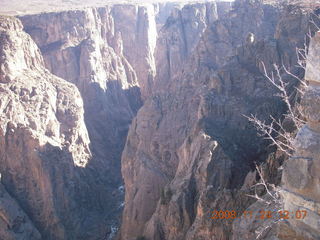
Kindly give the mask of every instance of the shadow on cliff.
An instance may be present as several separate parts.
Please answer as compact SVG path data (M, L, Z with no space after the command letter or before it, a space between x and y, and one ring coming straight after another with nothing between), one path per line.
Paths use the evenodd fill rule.
M231 161L231 175L229 185L230 189L238 188L242 186L246 177L249 172L255 170L255 163L260 163L265 162L270 155L275 149L269 145L271 144L258 134L257 130L254 126L246 117L252 114L267 122L271 120L270 115L277 119L281 119L286 111L286 106L278 95L276 90L272 85L265 77L257 64L260 55L269 52L269 62L279 62L279 57L276 50L276 46L268 45L263 41L250 46L243 46L238 49L238 53L224 68L219 74L219 78L226 86L220 91L213 89L206 94L207 113L201 121L201 126L205 129L206 133L219 143L224 152ZM294 81L293 86L295 86L297 81ZM223 73L228 72L228 74Z
M121 156L126 140L128 131L132 120L136 115L142 104L139 86L135 86L124 90L118 81L112 81L107 83L106 89L102 89L98 83L90 83L82 94L84 102L86 126L88 130L90 141L90 148L92 155L85 167L77 167L74 163L73 156L66 146L59 148L48 143L40 148L37 158L42 171L45 176L42 183L36 183L26 176L18 179L31 185L23 190L14 187L26 184L16 184L14 178L6 178L4 183L9 190L8 192L17 199L24 210L30 217L45 239L103 239L111 233L111 226L115 227L119 226L124 201L123 182L121 171ZM46 214L50 214L52 223L49 228L42 220L47 218ZM38 199L37 205L29 201L34 198ZM25 146L27 152L31 147Z
M97 212L105 223L105 226L110 225L117 226L120 222L120 217L122 210L122 203L124 202L123 183L121 172L121 155L124 148L128 132L132 119L136 116L137 112L142 105L140 87L134 86L124 90L118 81L111 81L106 83L106 90L102 89L98 83L90 83L84 91L83 95L85 112L85 122L88 130L90 141L90 149L92 153L92 157L86 167L78 170L84 178L87 185L84 187L85 191L79 191L81 198L85 200L82 206L90 211Z

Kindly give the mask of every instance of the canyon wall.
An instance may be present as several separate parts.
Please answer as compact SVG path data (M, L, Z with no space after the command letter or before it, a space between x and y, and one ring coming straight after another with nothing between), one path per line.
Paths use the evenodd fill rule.
M82 196L84 208L88 208L98 212L105 225L119 225L117 217L122 209L123 194L122 179L120 172L120 156L123 149L128 129L132 119L141 105L139 84L136 72L124 55L124 42L121 36L121 32L115 30L115 21L111 12L116 9L110 7L92 8L81 11L72 11L26 16L21 18L25 31L29 33L40 48L44 58L45 64L52 73L76 85L79 89L84 102L84 118L91 142L90 147L93 155L89 166L83 170L89 185L90 194L84 193ZM131 36L129 32L127 36Z
M127 132L132 119L141 105L140 89L144 100L151 95L154 83L162 81L164 74L169 74L178 70L179 66L188 58L208 24L214 20L219 14L223 14L231 3L217 4L223 6L219 9L216 3L203 3L189 5L185 7L180 3L162 4L127 5L119 4L98 8L90 8L83 10L20 16L25 31L29 33L40 49L46 66L52 73L76 85L79 89L84 102L85 120L91 142L90 147L92 154L90 166L84 169L85 180L89 183L91 192L87 197L84 193L81 197L84 201L84 208L88 208L93 211L98 211L108 219L104 220L106 225L117 225L115 218L122 209L122 199L120 165L120 156L123 149ZM169 28L173 27L170 35L159 38L158 33L164 24ZM164 62L162 52L169 52L171 62ZM156 45L163 44L163 39L167 40L166 44L156 49ZM176 23L170 27L167 18ZM163 74L156 77L157 68ZM178 31L179 40L172 33Z
M320 235L319 227L320 211L320 195L319 182L320 178L319 174L320 162L319 154L320 138L320 111L319 107L320 95L320 82L319 73L320 61L319 57L320 41L320 35L318 31L315 36L312 38L308 53L305 80L309 83L302 100L301 105L304 117L307 119L306 123L299 131L295 139L295 154L288 160L284 166L284 170L282 180L282 195L284 204L283 208L290 212L296 213L302 210L306 211L306 217L302 219L298 218L290 218L281 223L279 234L279 239L318 239Z
M258 239L272 239L287 240L291 239L304 240L309 240L318 239L320 235L319 230L319 189L318 185L319 177L318 171L319 127L319 111L318 107L319 95L319 56L320 38L317 26L319 25L319 18L312 14L311 16L310 35L306 38L307 44L311 42L308 48L306 59L305 78L306 86L302 86L300 100L295 107L299 108L305 123L293 132L297 132L293 142L294 153L284 161L282 174L281 184L276 188L269 185L270 194L261 195L261 199L248 207L245 211L253 213L253 218L244 217L233 222L233 240L253 239L258 237ZM270 212L272 217L263 219L259 216L261 209L265 212Z
M41 74L46 78L55 75L66 81L76 85L80 92L83 102L84 111L75 110L79 116L84 119L85 125L79 128L88 134L85 142L88 154L87 160L79 151L81 169L75 168L76 182L71 173L62 171L58 174L64 181L50 179L42 186L48 189L50 184L59 184L60 190L52 195L38 195L32 193L39 191L38 180L31 171L26 171L22 178L27 178L36 184L26 185L20 181L12 182L6 179L18 177L18 172L3 173L3 183L13 197L22 207L31 220L37 228L36 232L46 239L63 239L76 237L80 239L100 239L110 234L110 226L119 226L118 217L122 209L123 194L122 179L120 171L120 156L123 149L128 129L132 119L141 105L140 88L144 99L150 95L156 72L155 47L158 40L157 32L165 23L173 8L183 8L182 3L170 3L166 4L126 5L117 4L103 7L80 10L28 15L20 17L22 25L16 19L20 29L6 29L6 33L12 31L20 31L36 50L41 60ZM207 13L215 4L198 4L184 9L182 15L177 9L174 16L181 26L187 21L187 25L194 24L193 31L200 36L209 20ZM44 211L56 214L48 202L46 210L36 204L38 202L59 201L64 202L63 209L58 203L56 216L50 222ZM43 153L43 158L50 156L52 169L60 168L59 163L53 162L61 158L59 153ZM59 125L45 115L51 128L45 133L54 136L59 132ZM14 48L19 52L18 59L31 50L27 47L21 48L18 43ZM3 158L1 163L2 171L7 171L11 163ZM3 72L2 78L6 81L15 70ZM21 30L21 26L30 35L40 49L41 53L27 35ZM70 90L61 83L61 88L72 93L78 93L74 89ZM188 16L199 12L199 16L189 21ZM32 152L31 146L26 146L23 153ZM12 152L5 149L1 152L9 156ZM172 55L189 56L180 51ZM82 143L81 138L77 143L80 152ZM15 193L14 188L22 189L25 191ZM3 66L7 66L8 62L5 56ZM12 18L3 18L4 24ZM68 207L77 213L65 211ZM192 42L189 47L194 47L197 42ZM13 158L11 164L20 161ZM31 124L26 123L24 127L29 128ZM26 81L25 86L33 85ZM29 192L28 197L24 196L26 191ZM18 64L12 60L12 66ZM8 117L4 116L4 121L8 121ZM51 142L45 146L51 148ZM3 45L4 49L12 46ZM19 115L15 111L12 116ZM67 114L64 120L69 120ZM40 159L37 164L43 164ZM70 192L64 189L70 187ZM65 202L71 202L69 207ZM12 96L8 96L9 103ZM72 229L66 233L66 229ZM30 92L34 93L33 87Z
M247 196L258 179L254 164L264 163L266 177L275 183L279 183L280 174L277 169L283 160L283 156L272 154L266 143L256 132L244 116L255 114L259 119L268 120L270 115L279 119L286 109L280 98L276 96L277 90L265 79L261 61L265 64L268 72L274 70L273 64L283 64L295 74L303 76L303 72L295 67L297 63L296 46L303 46L309 24L307 15L295 9L279 9L270 5L265 5L243 1L236 3L232 9L221 16L214 15L208 16L210 20L199 37L190 27L181 28L180 22L170 17L159 33L159 49L157 74L152 95L146 101L131 125L122 158L122 172L126 185L125 202L120 239L198 239L228 239L232 237L232 222L228 220L211 220L210 215L213 210L233 210L240 213L254 201ZM195 39L199 39L185 62L180 61L182 54L187 54L188 30ZM247 37L251 31L254 35L254 41L248 41ZM168 43L170 47L162 51L161 47ZM293 77L287 81L296 82Z
M297 65L296 47L303 46L309 26L309 16L297 8L282 8L251 1L239 1L235 3L225 2L134 4L112 4L102 7L20 16L19 20L9 17L1 17L0 26L0 122L1 126L0 139L0 239L112 239L120 223L119 215L123 211L118 239L128 240L145 239L155 240L232 239L232 220L210 220L212 210L234 210L239 213L248 208L255 201L247 196L259 179L254 163L261 165L268 181L279 184L281 172L277 171L284 158L260 136L245 116L255 114L259 119L269 121L269 115L279 118L287 111L275 88L264 77L263 61L268 72L274 71L274 64L283 64L292 72L302 77L304 73ZM295 78L283 76L294 87L297 83Z
M1 239L40 239L39 230L44 239L69 239L81 234L81 222L84 216L78 201L82 182L81 170L89 164L91 153L89 147L90 142L83 118L83 103L79 92L75 86L53 75L45 69L43 60L39 50L28 34L22 31L22 24L18 19L1 17L0 27L1 35L0 47L1 57L0 67L1 95L0 139L1 143L0 152L1 163L0 168L2 185L1 190L1 197L5 199L1 203L1 221L0 228Z

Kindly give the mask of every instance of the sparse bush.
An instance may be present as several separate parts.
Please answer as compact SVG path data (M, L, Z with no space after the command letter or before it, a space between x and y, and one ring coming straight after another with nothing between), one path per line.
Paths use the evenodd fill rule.
M287 113L285 114L283 119L276 119L270 115L271 121L270 125L253 115L247 117L249 121L253 123L262 136L271 141L271 145L275 145L280 150L284 152L291 157L295 150L294 147L294 139L296 134L305 123L302 117L300 106L298 101L304 93L307 85L303 79L289 71L284 65L281 68L274 64L274 70L269 75L263 62L261 64L263 68L265 76L270 83L277 88L279 92L278 96L283 100L287 107ZM307 49L306 43L304 49L297 49L298 62L299 66L305 70ZM288 89L292 89L292 85L284 81L282 74L286 74L292 78L298 81L299 86L295 87L295 91L291 91ZM291 130L288 129L288 122L292 124Z
M252 115L248 117L249 121L253 123L262 136L271 141L277 148L279 150L285 153L289 157L295 154L295 147L294 140L298 131L301 129L305 122L301 113L301 108L299 103L301 98L304 94L307 87L305 80L289 71L284 65L281 67L274 65L274 70L268 74L264 63L262 63L264 74L268 81L274 85L279 91L279 95L286 105L287 107L287 112L283 117L283 119L276 119L272 116L270 116L271 120L270 124L260 120L256 116ZM248 196L252 197L268 206L272 207L273 211L278 211L283 205L283 200L280 194L282 190L280 186L276 186L265 181L263 174L262 168L256 165L256 171L260 178L259 182L253 186L255 190L254 194ZM319 8L316 13L311 11L311 28L305 39L304 49L297 49L298 64L305 72L308 50L308 44L312 36L311 32L320 31L319 25L320 19L318 15L320 13ZM282 219L276 219L268 223L256 232L256 239L260 239L267 231L275 226L279 222L284 220ZM283 73L298 81L298 85L293 91L293 85L283 79ZM261 185L264 190L265 195L258 194L257 191ZM310 9L316 10L311 6L312 0L310 3ZM306 4L304 10L308 10ZM318 3L320 7L320 0Z

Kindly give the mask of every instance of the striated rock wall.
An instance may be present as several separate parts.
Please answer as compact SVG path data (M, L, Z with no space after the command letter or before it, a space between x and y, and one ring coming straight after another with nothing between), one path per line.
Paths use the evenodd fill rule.
M151 90L150 84L152 83L156 72L155 59L154 55L157 38L157 27L156 23L157 9L157 5L150 4L140 5L119 5L121 4L113 6L112 11L112 15L114 20L115 30L123 40L123 52L126 57L136 72L142 95L145 99L150 94Z
M274 63L279 64L283 63L298 75L304 74L296 68L296 46L303 46L305 34L308 30L308 17L299 11L281 10L273 6L243 1L236 4L222 15L213 15L207 26L199 31L203 33L194 47L190 47L190 56L186 58L186 42L180 29L179 12L170 18L159 33L159 49L168 41L173 41L166 50L176 53L155 59L169 63L158 68L152 96L145 101L130 129L122 158L122 172L126 185L125 206L121 231L121 239L135 239L140 236L149 239L227 239L232 237L231 227L232 221L210 220L210 212L214 210L234 210L239 213L248 207L252 202L246 195L255 182L254 163L266 162L266 171L273 172L280 161L270 150L243 115L256 114L261 119L267 120L271 116L280 117L285 111L285 107L276 95L276 91L263 76L262 61L266 64L267 70L271 71ZM254 42L245 41L249 32L254 33ZM172 61L174 71L170 74L169 67ZM194 33L193 26L184 29ZM275 181L280 178L273 176Z
M178 161L175 150L181 145L190 126L188 122L192 118L196 117L196 105L198 100L193 97L193 89L189 88L180 93L169 90L175 82L170 76L178 73L180 67L189 57L209 23L214 17L217 11L210 11L217 8L216 4L202 4L187 5L180 10L175 9L159 32L156 51L156 59L157 73L152 89L152 95L145 102L136 119L133 121L122 157L122 172L126 185L126 198L122 224L121 239L129 239L141 234L144 224L151 216L155 209L162 187L174 176ZM171 114L178 110L178 114Z
M157 32L162 26L166 18L175 7L181 8L183 4L175 4L117 5L81 10L20 16L25 31L29 33L40 49L44 60L33 43L25 48L15 47L18 53L11 62L7 61L2 68L1 81L8 82L22 69L29 68L33 71L38 71L37 66L27 63L17 63L16 59L23 61L25 52L36 51L35 60L41 62L39 69L45 72L44 76L49 73L43 65L52 73L76 85L80 91L84 104L84 112L76 110L80 118L84 113L85 127L78 127L80 131L88 129L90 140L85 139L87 156L92 156L90 162L86 162L82 153L82 137L73 145L69 139L67 148L73 150L75 164L83 166L81 170L75 169L76 180L67 180L60 182L51 178L46 173L46 187L51 184L61 185L54 196L49 194L38 197L32 190L35 186L23 185L22 181L4 183L8 189L19 188L28 193L29 205L37 199L51 201L70 202L70 206L64 202L64 206L74 210L79 209L77 214L69 213L75 218L66 217L67 213L59 205L57 209L58 213L54 216L46 216L48 209L30 207L26 212L44 237L57 239L72 238L77 235L87 239L105 236L109 225L117 225L116 217L121 210L122 195L121 191L120 158L129 125L141 104L139 86L145 99L152 93L151 89L156 72L156 64L160 65L169 64L155 60L155 49L158 39ZM174 14L179 13L184 19L178 18L178 28L184 42L190 41L185 39L191 33L199 36L188 45L195 45L210 19L209 12L209 4L199 4L180 10L176 9ZM58 138L60 125L47 116L43 116L49 121L45 133L54 139L52 145ZM73 179L73 170L55 172L59 165L50 160L52 170L62 178ZM47 153L43 155L45 159L63 158L60 153L45 144ZM19 203L25 201L24 193L12 195ZM59 117L62 122L68 121L71 116L62 111ZM34 95L36 90L32 87L21 94L27 100L27 93ZM11 163L3 159L3 171L9 171ZM33 173L28 172L24 178L29 177L31 182L38 182ZM18 149L13 147L2 151L8 156ZM29 153L34 144L25 146L21 154ZM169 57L183 56L184 47L177 52ZM77 92L64 86L64 94ZM49 99L55 101L48 89L38 90L47 92ZM17 107L12 115L16 117L21 110ZM65 227L75 229L66 234ZM195 18L185 23L189 15ZM36 124L27 122L26 127ZM17 173L13 171L12 178L16 177ZM32 155L30 161L37 162ZM187 32L183 32L185 27L189 28ZM20 142L29 141L27 137ZM195 26L189 27L195 20ZM39 171L37 164L34 171ZM69 136L63 132L62 137ZM27 111L37 112L29 108ZM43 164L40 158L38 164ZM58 97L66 98L62 94ZM53 224L47 219L52 219Z
M151 90L156 92L169 90L164 86L170 86L171 82L181 70L182 65L189 60L190 57L193 53L207 27L222 16L231 9L232 5L230 2L209 2L205 4L201 3L189 4L180 9L178 8L173 9L171 13L168 17L163 27L159 31L159 35L155 55L157 73Z

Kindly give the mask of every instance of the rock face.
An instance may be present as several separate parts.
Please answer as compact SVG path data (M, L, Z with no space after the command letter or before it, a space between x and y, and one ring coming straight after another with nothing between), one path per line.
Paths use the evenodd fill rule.
M176 74L181 70L181 66L190 58L190 56L194 51L202 35L208 26L232 8L230 3L202 3L185 5L182 9L177 8L173 9L171 13L168 17L163 27L159 31L159 36L157 41L157 45L155 53L156 65L156 69L157 73L153 84L152 85L152 91L165 91L164 86L169 86L170 82L170 79L174 79Z
M131 126L122 158L122 172L126 185L125 202L121 232L121 239L136 239L143 237L147 239L228 239L232 237L231 221L215 220L210 219L210 215L213 210L234 210L239 213L248 207L252 202L246 195L255 182L254 163L267 162L266 167L269 172L275 171L277 162L267 149L266 144L257 136L255 131L243 115L256 114L261 119L267 120L270 114L278 118L286 109L276 95L276 90L264 79L261 61L265 63L268 72L273 70L273 64L284 64L297 74L304 74L294 67L297 61L295 53L296 46L302 46L308 27L308 17L298 11L280 10L271 6L243 1L236 3L233 9L221 15L205 15L210 19L201 31L195 31L190 24L181 29L181 12L174 13L160 31L158 45L161 53L155 62L159 61L152 95L145 102ZM190 56L186 57L188 53L188 32L193 33L196 44L190 49ZM245 41L249 32L254 33L254 41Z
M114 21L115 32L119 35L117 36L123 40L123 52L126 57L136 72L142 94L145 99L151 90L150 85L152 82L156 72L154 55L157 37L156 14L156 6L149 4L143 5L115 5L112 9L112 14Z
M0 235L1 239L15 240L16 239L42 239L40 234L31 221L21 208L17 202L9 195L2 184L0 186L0 207L1 211L0 216L0 222L1 226L0 231Z
M93 155L89 166L83 170L91 192L91 195L82 194L83 204L88 205L90 209L100 212L100 217L106 225L115 224L117 215L121 212L122 192L117 189L123 185L120 170L120 156L123 149L128 129L131 122L141 104L139 87L136 73L124 55L121 32L116 31L111 7L103 8L92 8L84 10L26 16L21 18L25 29L32 37L40 48L44 58L45 64L51 72L64 79L75 84L80 91L84 102L85 120L91 142L90 148Z
M22 31L22 25L18 19L1 17L0 25L1 79L1 96L0 139L1 143L0 152L1 165L0 170L2 176L1 181L6 188L8 193L1 186L1 192L4 199L1 203L1 219L7 224L0 224L1 239L7 239L20 234L22 239L27 236L40 239L39 230L44 239L62 239L73 238L81 232L81 214L83 214L77 201L79 194L77 187L80 183L80 171L88 164L91 154L89 148L89 140L83 117L83 103L77 88L73 85L49 73L44 67L43 60L37 47L30 37ZM26 214L32 219L34 226L30 223ZM13 207L18 203L22 209Z
M255 230L256 222L238 222L238 226L229 220L210 220L213 210L234 210L239 214L247 208L258 209L263 207L247 196L258 179L254 163L262 165L265 176L271 183L280 183L280 174L277 170L284 156L273 151L243 115L255 114L259 119L268 121L270 115L280 118L286 110L274 87L264 77L263 61L268 72L274 71L274 64L283 64L294 73L303 76L304 72L297 68L296 47L302 46L309 26L309 17L297 8L281 9L270 5L249 1L226 2L137 4L111 4L107 6L21 16L17 19L8 17L0 18L0 216L0 239L79 239L93 240L112 239L119 224L119 216L124 205L121 228L117 239L126 240L146 239L153 240L252 239L256 236L245 229ZM318 200L316 171L317 167L317 130L317 86L315 82L305 96L305 112L308 123L297 137L302 157L296 158L285 166L283 177L285 203L287 208L294 209L303 201L314 216L310 222L289 222L281 226L289 236L303 236L311 238L319 234L316 221ZM308 80L317 81L317 42L315 38L307 71ZM125 202L123 202L123 177L125 186ZM295 86L295 78L286 77Z
M309 49L305 79L310 83L302 99L302 109L307 122L298 133L295 140L295 155L287 161L284 167L284 171L282 180L283 188L284 209L295 213L303 209L307 215L302 219L292 218L285 221L280 228L280 239L318 239L320 235L319 227L320 211L320 193L319 182L320 178L319 174L320 164L319 152L320 146L320 128L319 103L320 99L319 74L319 61L320 35L318 31L311 41Z
M176 71L179 64L183 63L191 53L207 25L212 21L217 11L217 5L213 3L189 5L183 8L178 4L148 4L139 6L133 5L117 5L83 10L25 16L20 18L24 26L24 30L29 33L40 48L43 55L46 67L54 74L77 85L83 98L85 111L85 120L91 142L91 149L93 156L89 167L84 170L93 193L88 196L83 196L86 202L92 203L92 208L100 210L114 220L114 212L109 209L117 209L115 213L119 212L119 207L121 200L117 190L121 184L120 165L120 155L124 147L126 134L131 121L140 105L140 99L139 86L145 100L151 93L155 81L161 81L160 77L156 80L156 69L162 67ZM169 43L155 52L156 43L161 43L157 35L157 30L165 23L164 19L170 15L170 21L178 21L173 27L179 31L180 39L178 44ZM161 51L170 52L171 63L162 60ZM167 36L162 38L174 39L174 36ZM172 62L176 59L177 65L173 67ZM180 43L185 44L182 48L178 47ZM189 37L196 35L195 39ZM165 28L171 28L168 24ZM223 7L220 13L224 12ZM173 13L169 13L176 8ZM192 19L188 19L191 15Z

